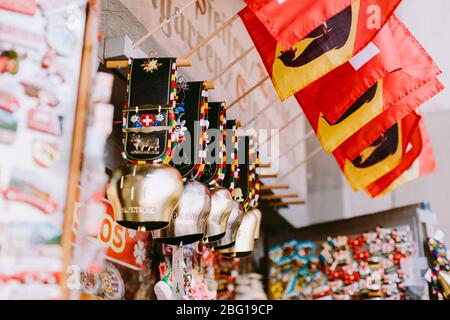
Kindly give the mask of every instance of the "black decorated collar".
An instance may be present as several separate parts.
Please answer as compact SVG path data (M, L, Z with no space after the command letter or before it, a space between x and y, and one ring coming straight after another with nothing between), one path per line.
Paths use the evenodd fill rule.
M159 105L163 105L172 104L175 100L175 96L176 84L173 72L176 67L176 58L145 58L143 59L131 59L128 76L128 106L131 107L150 104Z
M124 146L123 157L133 163L163 162L169 163L172 155L172 131L176 123L173 109L175 105L176 85L176 58L146 58L144 59L130 59L128 74L127 103L123 110L123 122Z
M194 178L199 179L203 172L206 154L206 131L208 127L208 111L207 91L204 87L204 81L198 81L196 82L186 82L183 86L179 86L179 91L177 97L177 105L175 109L176 122L176 126L174 130L174 137L175 144L173 150L173 166L179 170L183 178Z
M237 136L236 120L232 120L226 120L226 126L225 155L225 159L226 163L225 168L225 173L221 182L220 181L220 185L229 190L233 181L236 181L238 172L237 163L237 155L238 151Z
M214 181L216 181L221 178L226 164L222 162L227 160L224 158L225 152L224 148L226 136L225 119L224 120L225 102L209 102L208 119L209 127L206 153L206 162L202 176L200 177L198 181L204 184L210 184Z
M250 173L250 136L239 136L237 141L238 145L238 175L237 179L231 189L231 192L233 200L238 201L243 207L249 202L250 198Z

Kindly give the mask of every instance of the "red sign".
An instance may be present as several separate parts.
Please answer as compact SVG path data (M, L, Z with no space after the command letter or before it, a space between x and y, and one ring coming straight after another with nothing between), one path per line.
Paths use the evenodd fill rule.
M140 270L145 259L148 241L148 233L125 228L116 223L114 219L114 213L111 205L105 200L101 202L105 208L105 215L96 239L101 246L107 248L107 258L112 261L136 270ZM75 215L74 222L73 231L76 232L77 218Z

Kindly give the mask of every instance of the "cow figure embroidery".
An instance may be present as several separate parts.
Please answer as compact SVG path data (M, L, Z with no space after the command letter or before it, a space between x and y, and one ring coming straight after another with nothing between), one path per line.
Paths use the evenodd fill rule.
M130 138L130 142L132 143L135 148L135 153L158 153L160 145L159 138L150 135L146 135L142 136L141 134L135 134L133 133Z

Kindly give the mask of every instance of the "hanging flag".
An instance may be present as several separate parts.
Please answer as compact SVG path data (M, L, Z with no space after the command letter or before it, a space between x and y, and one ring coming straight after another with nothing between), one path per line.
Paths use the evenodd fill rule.
M411 146L411 139L421 117L416 112L412 112L397 123L392 126L385 132L381 135L367 148L357 157L352 161L344 157L340 154L333 154L341 169L354 191L359 191L371 184L388 173L400 164L406 152Z
M403 23L394 15L393 15L388 24L391 35L391 50L396 50L401 63L402 70L398 70L395 74L386 73L385 86L384 102L386 106L392 105L399 101L409 93L418 88L437 76L442 73L433 60L426 51L414 37ZM348 74L336 74L334 81L330 78L339 68L324 77L330 82L322 82L323 78L316 82L329 87L329 90L321 90L315 83L304 89L310 94L304 94L316 100L316 104L328 121L333 124L341 120L342 117L349 113L350 105L360 96L353 94L349 104L346 100L344 104L335 99L335 95L339 95L340 90L336 87L339 86L349 88L346 84L342 84L342 80L337 77L344 76L347 84L350 79L351 85L355 86L356 93L365 92L360 90L365 89L375 83L370 73L366 75L357 74L362 78L354 80L353 77L348 78ZM365 62L359 56L367 50L365 49L349 61L353 65L359 62ZM382 53L387 52L389 40L387 38ZM361 70L369 68L371 63L367 63ZM376 72L377 67L372 64L372 72ZM361 87L360 81L367 82L366 86ZM379 35L381 36L387 31L383 28ZM393 59L393 52L391 55L385 59ZM314 94L314 91L320 91L320 94ZM381 42L373 42L377 45ZM340 95L340 99L345 98ZM373 58L371 62L375 62Z
M383 104L382 85L378 84L385 75L401 68L401 62L397 53L395 40L392 36L388 23L380 32L369 46L375 54L364 58L359 56L367 53L366 48L353 58L354 62L347 62L297 93L295 96L325 150L331 152L360 128L383 111ZM350 111L343 114L340 119L332 124L320 110L333 110L332 108ZM367 62L357 69L355 65L357 59L360 64L363 58Z
M393 170L381 178L369 185L365 190L372 197L378 197L386 194L421 176L432 173L436 170L436 162L424 121L421 119L412 137L412 147L408 150L400 164Z
M377 82L388 74L401 69L402 64L398 51L398 39L394 39L391 30L391 25L395 22L391 18L389 23L385 25L379 33L369 45L347 62L311 84L296 94L297 99L301 101L301 105L303 109L318 109L326 120L334 125L345 114L347 110L351 110L354 103L370 90Z
M444 86L436 77L430 81L409 94L404 98L394 105L390 107L352 135L352 136L339 146L333 153L342 157L349 159L354 159L366 148L394 123L400 120L409 113L416 109L425 102L443 90Z
M403 117L411 112L424 102L442 90L443 86L436 78L441 72L432 59L397 18L392 17L389 26L392 32L394 43L402 43L402 49L398 51L404 68L388 74L383 79L379 80L354 102L337 120L334 124L319 110L323 110L320 98L315 104L312 97L304 90L296 94L298 100L324 148L328 151L343 153L342 157L352 160L357 156L385 131ZM340 67L329 74L336 72ZM326 90L322 90L325 96ZM339 82L336 77L335 82Z
M256 47L271 78L274 86L280 98L284 100L323 76L335 68L345 63L369 44L392 15L400 0L356 0L349 6L328 20L290 48L286 50L279 44L249 7L244 8L239 14Z
M274 39L283 47L287 49L294 45L330 18L334 16L349 6L355 0L334 0L331 4L329 0L304 0L300 1L294 0L245 0L247 5L264 25Z

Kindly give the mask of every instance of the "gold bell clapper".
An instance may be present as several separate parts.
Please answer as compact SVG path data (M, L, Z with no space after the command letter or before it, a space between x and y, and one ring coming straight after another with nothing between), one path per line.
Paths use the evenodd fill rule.
M211 209L205 226L204 237L203 243L208 243L216 241L224 237L226 230L227 226L227 222L230 216L232 209L233 204L233 200L230 191L222 187L218 186L210 189L211 199Z
M254 250L255 238L256 228L257 230L258 219L257 215L251 211L244 214L241 222L238 228L235 242L233 247L228 250L221 252L222 255L229 258L241 258L249 256Z
M193 180L188 180L185 184L184 189L178 204L172 216L172 218L168 226L162 229L152 231L152 237L161 243L180 246L181 245L193 243L203 238L205 228L209 214L211 210L211 196L208 188L200 182Z
M242 207L237 201L233 201L231 213L227 222L225 235L220 239L214 243L214 250L220 250L225 249L233 246L235 242L239 225L240 225L244 215Z
M142 164L140 165L127 165L117 169L113 173L110 183L107 189L108 198L111 202L113 207L116 221L124 227L142 231L147 231L159 229L166 227L169 223L183 191L183 183L181 175L176 169L164 164Z

